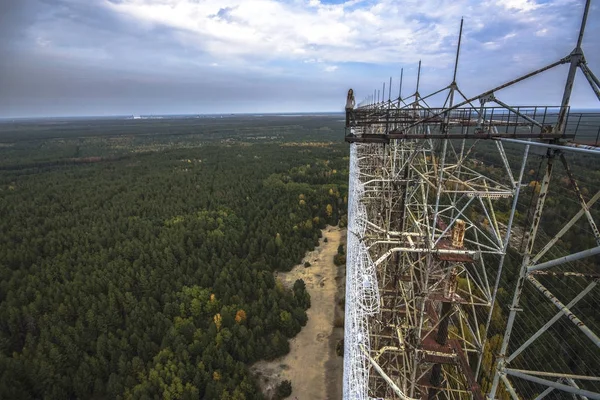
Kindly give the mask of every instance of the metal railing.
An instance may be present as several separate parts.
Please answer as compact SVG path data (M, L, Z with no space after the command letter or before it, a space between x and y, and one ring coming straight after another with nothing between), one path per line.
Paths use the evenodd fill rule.
M600 112L572 112L567 108L566 113L567 117L562 131L558 130L557 121L562 108L557 106L518 106L509 108L503 107L468 107L449 110L442 108L427 108L365 107L354 110L349 118L349 126L356 135L364 134L364 140L376 135L378 139L425 138L513 138L563 139L583 145L596 146L600 145ZM410 129L419 125L426 127L421 135L407 134L415 131ZM366 126L373 132L377 131L377 134L363 132Z

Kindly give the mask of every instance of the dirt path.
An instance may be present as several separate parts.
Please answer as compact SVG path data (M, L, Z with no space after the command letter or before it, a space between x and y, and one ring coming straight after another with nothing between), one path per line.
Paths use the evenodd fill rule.
M301 265L296 266L289 273L279 273L277 278L290 288L297 279L303 279L311 298L311 306L307 312L308 320L306 325L296 337L290 340L290 354L272 361L260 361L251 368L260 376L261 385L268 396L278 382L286 379L291 381L293 390L290 399L307 400L312 399L341 398L343 359L335 354L336 342L344 336L342 327L334 328L334 318L342 318L343 312L336 302L343 295L344 279L344 268L335 266L332 259L337 252L339 244L345 244L346 230L328 226L323 232L323 236L318 247L306 255ZM312 267L304 268L304 261L309 261ZM335 325L343 325L343 319Z

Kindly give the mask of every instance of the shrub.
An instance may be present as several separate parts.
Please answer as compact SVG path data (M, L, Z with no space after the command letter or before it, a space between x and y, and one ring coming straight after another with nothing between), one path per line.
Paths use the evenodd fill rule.
M284 399L291 395L292 391L292 386L290 381L288 380L283 380L278 386L276 392L276 398L279 399Z
M335 265L340 266L338 265L342 265L346 263L346 258L345 254L336 254L333 259Z

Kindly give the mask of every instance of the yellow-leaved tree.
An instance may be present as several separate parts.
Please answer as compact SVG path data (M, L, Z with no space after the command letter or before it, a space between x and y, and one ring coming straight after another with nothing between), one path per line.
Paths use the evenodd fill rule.
M235 318L236 323L240 324L241 323L246 320L246 314L244 310L242 309L241 309L237 311Z
M216 314L213 319L216 326L218 332L221 328L222 320L222 318L220 314Z

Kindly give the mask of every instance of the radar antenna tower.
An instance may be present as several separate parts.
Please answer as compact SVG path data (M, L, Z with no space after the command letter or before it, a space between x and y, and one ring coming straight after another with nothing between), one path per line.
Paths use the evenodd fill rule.
M416 91L411 96L402 97L404 72L402 68L398 98L391 99L392 78L385 98L385 88L364 99L352 113L346 132L346 141L350 143L350 166L344 359L344 399L542 398L550 394L566 393L585 398L600 398L600 340L597 335L600 322L589 323L573 310L584 299L599 299L597 262L600 251L600 237L595 220L600 212L592 208L600 197L600 190L591 196L581 190L568 155L600 156L600 114L571 112L570 101L576 70L580 69L600 101L600 83L587 65L581 46L590 4L587 0L575 51L551 64L475 96L467 97L456 82L463 24L462 19L451 84L426 96L420 95L421 61L418 66ZM496 96L498 92L564 63L570 66L560 106L511 106ZM588 340L590 354L577 369L568 363L545 365L527 362L536 356L526 352L557 341L559 320L574 323L568 341ZM546 201L557 193L550 189L555 161L559 159L578 210L558 232L546 232L542 225ZM577 251L562 249L556 244L573 229L579 236L589 235L591 246ZM541 180L532 186L523 181L533 159L545 164ZM515 329L515 323L536 315L535 330ZM558 299L553 291L573 282L570 298ZM498 292L513 291L512 303L501 304ZM523 222L523 198L531 202L529 219ZM506 314L506 324L500 327L494 322ZM520 267L509 267L517 256ZM429 106L437 99L442 106ZM495 166L486 160L498 160ZM541 298L548 304L538 305Z

